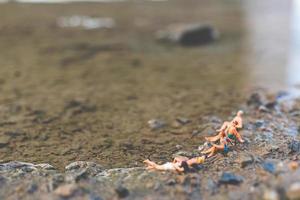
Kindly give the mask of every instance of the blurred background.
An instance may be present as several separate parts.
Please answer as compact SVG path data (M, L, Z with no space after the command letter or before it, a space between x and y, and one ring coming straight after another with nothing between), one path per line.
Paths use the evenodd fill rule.
M33 162L45 162L61 167L74 160L86 160L95 161L107 167L135 166L141 164L142 159L168 160L178 148L195 149L201 141L201 136L192 137L201 129L200 125L211 115L222 120L238 110L248 96L253 88L265 88L271 90L288 90L297 95L300 81L300 0L289 1L273 0L268 1L250 0L243 1L232 0L94 0L89 2L62 0L1 0L0 13L0 161L19 160Z

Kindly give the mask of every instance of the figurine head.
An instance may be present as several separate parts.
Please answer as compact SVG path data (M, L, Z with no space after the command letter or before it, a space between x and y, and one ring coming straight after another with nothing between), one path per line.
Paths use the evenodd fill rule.
M244 113L242 110L240 110L237 112L237 116L241 117Z
M235 119L233 122L232 120L232 125L235 126L239 125L238 124L238 123Z

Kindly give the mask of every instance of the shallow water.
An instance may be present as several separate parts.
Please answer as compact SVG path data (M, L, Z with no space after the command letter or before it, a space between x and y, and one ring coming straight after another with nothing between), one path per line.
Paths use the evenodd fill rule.
M207 116L216 116L224 120L231 116L233 112L239 109L253 87L266 87L274 90L291 88L300 83L299 62L299 33L299 7L298 3L275 0L266 2L256 1L201 1L185 0L183 1L149 2L124 2L109 4L84 3L72 4L20 4L12 3L0 5L0 92L0 157L3 161L18 160L33 162L48 162L60 168L70 162L77 160L88 160L95 161L107 167L138 166L144 158L159 160L169 160L172 153L177 151L176 145L181 144L185 150L195 149L202 140L202 135L191 138L192 130L201 130L201 124L207 123ZM154 38L154 33L174 22L208 22L217 27L221 34L220 40L205 46L189 48L159 44ZM117 25L112 29L85 30L80 28L62 28L57 25L58 18L77 15L113 19ZM168 123L167 128L157 131L151 131L146 122L154 118L162 119ZM180 127L175 127L174 122L177 117L186 117L192 120L190 124Z

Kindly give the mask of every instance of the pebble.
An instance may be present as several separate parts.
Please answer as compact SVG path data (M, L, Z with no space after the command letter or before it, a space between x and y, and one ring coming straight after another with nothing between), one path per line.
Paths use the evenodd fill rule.
M289 200L299 200L300 198L300 182L296 182L292 184L288 187L288 188L286 192L286 195Z
M241 168L243 168L253 163L253 159L252 156L245 154L243 154L243 156L242 154L238 160L239 165L240 163Z
M176 121L180 123L182 125L184 125L189 123L192 121L190 119L182 117L178 117L180 118L176 118Z
M219 178L219 183L222 184L228 184L237 185L243 182L244 178L242 176L233 174L234 173L228 172L223 172L220 179Z
M47 163L41 163L43 164L38 164L34 165L34 167L39 168L46 170L56 170L55 167L54 167L51 165Z
M263 199L264 200L280 200L279 193L278 195L277 191L273 190L267 190L264 192Z
M128 196L129 194L129 193L128 189L121 185L119 185L119 186L115 188L116 193L117 193L119 198L124 198Z
M162 128L166 126L166 123L162 120L156 119L152 119L148 121L148 123L149 127L153 130L156 130Z
M212 26L208 24L205 24L193 23L191 24L173 24L168 27L164 30L159 31L156 33L156 37L159 41L172 43L179 44L183 46L193 46L207 44L212 42L218 39L219 38L219 34L217 30Z
M263 169L268 172L274 174L276 171L276 167L274 163L269 161L265 161L267 162L263 162L262 165Z
M67 184L65 185L59 186L54 192L55 194L65 198L70 197L74 194L77 189L78 189L76 185L72 184Z
M299 153L300 151L300 142L297 140L292 140L289 144L289 148L292 152L296 152Z
M96 163L92 162L81 161L77 161L72 163L71 163L66 166L65 169L67 171L72 171L80 169L88 168L92 168L92 169L97 171L101 171L103 168L102 166Z
M288 165L289 169L295 171L297 168L298 170L299 165L298 162L294 161L292 161L288 163Z
M31 183L27 189L27 192L32 194L33 193L38 190L38 185L34 183L32 185Z

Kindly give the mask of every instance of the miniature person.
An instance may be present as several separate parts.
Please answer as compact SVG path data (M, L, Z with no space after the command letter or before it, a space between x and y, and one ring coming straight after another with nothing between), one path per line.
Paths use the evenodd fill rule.
M226 130L225 133L226 131L226 137L231 140L237 140L242 143L244 143L244 141L241 136L237 130L237 127L239 123L236 121L232 121L232 122Z
M173 171L182 172L184 171L184 167L181 165L183 161L181 161L174 159L173 162L168 162L164 164L160 165L155 163L156 162L151 161L148 159L144 161L143 161L147 166L146 170L147 169L153 169L163 171Z
M155 162L151 161L148 159L143 162L147 165L147 169L152 169L164 171L175 171L180 172L189 171L190 167L195 164L200 164L204 163L206 157L204 156L200 156L202 157L197 157L189 159L185 157L175 157L173 161L174 162L168 162L164 164L160 165L156 164Z
M222 150L225 152L223 153L228 153L229 150L227 142L227 138L225 137L221 137L220 139L220 143L219 145L215 144L212 144L212 147L207 150L200 152L204 154L210 154L207 156L208 158L213 156L218 150Z
M225 132L226 130L234 120L235 121L237 122L236 128L238 128L239 129L243 127L243 121L242 119L243 111L239 110L237 113L237 114L231 122L225 121L221 127L221 128L216 131L219 132L218 135L209 137L205 137L206 140L210 142L217 142L221 137L225 137L223 136L227 134Z

